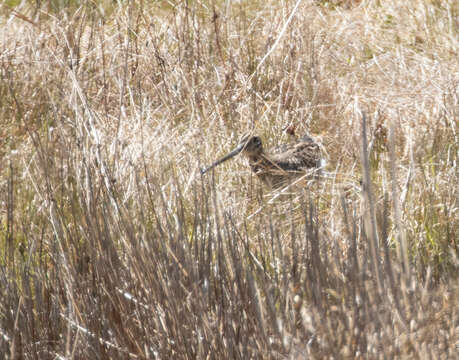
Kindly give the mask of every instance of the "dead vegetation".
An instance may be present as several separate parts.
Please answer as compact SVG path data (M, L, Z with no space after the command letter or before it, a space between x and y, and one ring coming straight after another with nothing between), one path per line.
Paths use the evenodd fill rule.
M450 359L459 351L458 290L458 96L459 82L458 47L459 7L455 1L364 1L134 2L120 3L76 1L1 5L0 51L0 351L8 359L140 359L161 358L259 359L388 358ZM227 162L202 178L198 169L233 147L242 132L254 129L270 147L307 131L321 141L327 152L329 178L280 194L263 187L240 161Z

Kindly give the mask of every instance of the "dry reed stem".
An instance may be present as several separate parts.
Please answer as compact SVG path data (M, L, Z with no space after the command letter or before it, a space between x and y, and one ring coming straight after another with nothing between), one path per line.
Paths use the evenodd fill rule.
M457 153L459 8L455 1L408 1L356 1L216 2L142 3L68 2L66 8L53 1L42 6L23 2L13 10L2 4L0 40L0 161L0 268L0 352L9 359L84 358L214 358L218 359L277 358L452 358L458 349L458 190ZM321 141L328 157L327 174L319 182L300 183L280 194L263 187L239 158L202 177L198 169L227 151L248 128L260 134L268 148L308 132ZM356 106L366 112L364 133Z

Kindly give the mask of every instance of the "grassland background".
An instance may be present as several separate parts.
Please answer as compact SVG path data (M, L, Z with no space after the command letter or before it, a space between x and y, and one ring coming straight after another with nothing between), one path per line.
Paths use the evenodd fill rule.
M72 1L7 1L0 4L0 353L8 359L147 359L154 358L265 359L382 358L453 359L459 354L458 229L458 172L457 168L459 100L459 3L453 0L361 1L267 1L110 2ZM259 133L268 148L309 132L323 145L329 176L321 181L301 185L280 195L262 186L240 159L225 163L203 178L198 169L231 149L246 130Z

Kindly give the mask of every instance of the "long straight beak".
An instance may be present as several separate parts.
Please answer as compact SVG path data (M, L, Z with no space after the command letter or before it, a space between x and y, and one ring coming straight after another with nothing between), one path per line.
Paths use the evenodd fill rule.
M245 145L245 143L241 143L243 144L239 144L236 148L226 155L220 159L216 161L206 168L202 168L201 170L201 174L204 174L215 167L224 162L232 158L237 155L244 149Z

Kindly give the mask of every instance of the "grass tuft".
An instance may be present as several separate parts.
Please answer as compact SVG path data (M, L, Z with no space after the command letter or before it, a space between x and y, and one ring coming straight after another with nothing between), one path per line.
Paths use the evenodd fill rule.
M458 170L458 6L456 1L311 1L276 2L89 2L85 1L5 2L0 12L0 254L0 352L8 359L86 358L135 359L160 358L270 359L378 358L453 358L458 348ZM239 159L225 163L202 177L199 170L229 150L246 130L259 133L269 148L308 132L320 141L328 161L326 178L279 193L263 187Z

